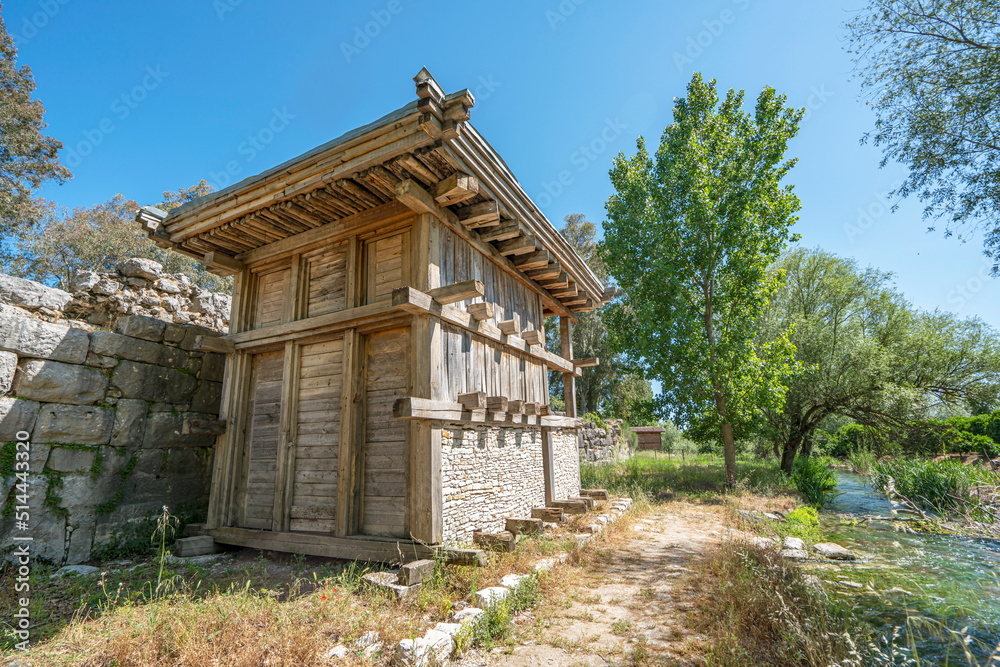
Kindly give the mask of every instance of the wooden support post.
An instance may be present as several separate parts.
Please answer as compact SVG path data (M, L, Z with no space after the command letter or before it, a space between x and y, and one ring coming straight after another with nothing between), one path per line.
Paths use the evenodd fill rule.
M409 470L407 485L407 524L409 533L413 538L428 544L440 543L442 539L443 519L443 492L441 472L441 447L442 429L432 421L416 420L411 423L409 430ZM429 315L420 315L413 318L410 332L411 342L410 363L412 376L410 382L414 396L434 400L443 400L446 396L446 388L441 383L442 346L440 319Z
M211 352L223 354L232 354L235 350L235 343L230 339L209 335L198 335L194 337L194 344L193 349L199 351Z
M494 315L494 307L492 303L485 302L487 303L475 303L471 304L467 307L467 311L475 320L480 321L491 319Z
M357 441L358 436L364 434L364 367L365 359L363 339L354 328L344 331L342 371L341 424L339 439L335 534L339 536L355 534L357 525L356 507L361 483L357 478L361 455L361 443Z
M575 377L574 373L563 373L565 409L567 417L576 417ZM563 358L568 359L573 359L573 351L571 329L571 323L568 317L560 316L560 325L561 351Z
M454 303L484 296L485 292L484 284L481 281L475 280L466 281L429 290L427 294L440 304L444 305Z
M484 392L479 391L475 392L465 393L458 395L458 402L462 404L465 409L469 410L482 409L486 409L487 405L486 396Z
M544 329L540 329L538 330L528 330L521 333L521 338L530 345L545 345L545 336Z
M590 357L592 358L574 359L573 358L572 362L575 368L591 367L599 365L599 358L595 357Z
M241 272L244 267L243 263L230 256L215 252L209 252L204 255L204 263L208 272L218 275L232 275Z
M516 320L515 319L502 321L497 323L497 328L504 334L508 336L517 335L519 332Z
M487 410L490 412L499 412L506 413L508 408L508 399L503 396L491 396L486 399Z

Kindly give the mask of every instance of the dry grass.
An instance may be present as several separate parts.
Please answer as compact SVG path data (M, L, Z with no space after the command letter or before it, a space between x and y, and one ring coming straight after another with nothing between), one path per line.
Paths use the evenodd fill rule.
M438 622L447 620L458 603L471 603L476 590L497 584L505 574L530 572L536 560L562 551L570 555L565 565L538 577L539 604L531 618L544 619L544 609L559 605L585 566L593 547L579 548L573 536L584 518L565 523L555 534L522 540L513 553L492 554L486 567L439 566L432 582L408 600L400 601L372 589L359 578L364 569L343 563L246 550L214 567L176 566L167 572L168 584L155 595L156 562L145 562L131 572L109 573L104 579L48 580L48 572L40 572L33 583L41 599L63 599L62 614L37 614L48 623L45 639L17 658L27 665L78 665L86 667L135 667L181 665L187 667L317 665L331 664L323 655L338 643L353 649L356 641L369 631L378 631L383 648L365 657L359 648L353 658L336 664L389 665L394 647L401 639L418 636ZM611 549L628 533L623 521L610 528L592 544L598 549ZM512 633L499 633L497 641L512 646Z
M761 665L825 667L837 663L847 655L849 648L843 640L843 632L856 630L847 611L841 609L818 588L807 583L800 569L787 563L774 550L758 548L746 542L729 541L718 544L704 559L692 563L693 574L687 583L697 594L696 613L690 617L693 628L707 636L705 657L711 665L740 667Z

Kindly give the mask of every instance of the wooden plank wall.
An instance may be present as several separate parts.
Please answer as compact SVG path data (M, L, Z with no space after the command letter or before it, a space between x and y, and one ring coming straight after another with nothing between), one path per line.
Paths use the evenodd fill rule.
M290 531L333 532L336 526L336 505L339 459L344 338L342 334L328 341L305 345L300 348L300 376L298 402L293 497L290 513Z
M346 279L348 240L343 240L331 246L321 248L304 255L308 282L306 316L310 317L343 310L346 306Z
M483 282L485 290L485 301L494 304L495 312L493 323L512 319L517 322L519 330L538 329L543 325L541 298L512 276L501 270L467 242L442 225L438 225L437 232L439 239L437 250L432 246L431 266L439 272L438 277L431 277L431 287L443 286L474 279ZM471 301L463 301L454 305L464 309Z
M391 299L393 289L408 283L409 275L409 230L366 242L367 273L366 304Z
M290 275L290 269L286 268L258 276L257 305L253 328L259 328L281 322L285 298L286 284Z
M409 328L401 328L371 334L368 338L365 389L365 434L363 472L364 480L361 516L361 532L365 534L406 537L405 512L407 450L407 420L394 419L392 409L395 400L407 396L409 380Z
M446 400L457 401L458 394L482 390L489 396L504 396L511 400L519 400L548 404L547 383L547 370L542 363L519 352L498 346L495 342L449 324L441 324L442 363L441 371L443 375L441 384L447 395Z
M252 408L249 412L249 426L247 436L249 462L247 467L248 473L242 527L271 530L273 516L277 449L278 449L283 367L283 352L273 352L255 355L252 369L251 392Z

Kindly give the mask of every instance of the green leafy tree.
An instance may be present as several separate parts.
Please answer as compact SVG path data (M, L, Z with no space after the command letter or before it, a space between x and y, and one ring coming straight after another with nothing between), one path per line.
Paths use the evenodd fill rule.
M781 468L791 473L797 452L807 457L822 423L834 416L845 417L878 433L903 426L907 421L932 414L943 405L961 405L995 398L1000 383L1000 337L979 319L960 319L950 313L917 311L892 287L890 274L871 269L859 269L854 262L819 250L797 249L782 257L773 272L785 276L760 327L760 340L766 340L792 329L791 339L802 371L787 380L789 388L782 408L765 410L764 430L781 446Z
M186 274L195 284L213 291L231 292L232 279L206 273L203 263L170 250L160 248L153 243L134 219L139 204L119 194L110 200L93 207L79 207L71 211L64 210L51 203L38 200L35 207L42 212L32 223L15 228L2 255L2 267L5 272L67 289L76 270L112 271L121 260L131 257L140 257L154 260L162 264L165 272ZM204 180L197 185L174 192L164 192L164 201L158 207L168 210L213 190Z
M631 420L634 402L648 400L653 396L648 382L635 372L630 372L622 355L615 352L608 346L606 327L600 314L596 312L579 313L578 320L572 327L573 355L578 358L598 357L601 361L598 366L583 368L581 377L576 378L577 414L594 413ZM607 281L607 271L599 254L596 227L581 214L565 215L565 223L560 232L602 281ZM546 323L547 344L552 350L560 351L560 334L558 318L552 317ZM563 389L562 373L554 372L550 374L550 393L561 396Z
M803 112L785 106L785 99L768 86L760 94L753 114L743 111L744 93L730 90L720 102L714 79L706 83L697 72L687 86L687 97L675 101L674 122L665 129L658 151L651 157L641 136L633 158L619 154L610 173L616 193L609 198L602 256L624 293L621 301L609 307L609 327L615 349L626 350L643 366L645 376L661 380L666 402L684 422L708 421L723 442L728 486L735 484L735 425L754 419L763 407L779 407L784 395L783 378L790 370L791 351L785 337L755 345L755 329L779 280L767 270L794 236L789 231L800 205L790 186L780 183L796 161L784 159L787 142L795 135Z
M1000 46L1000 6L993 0L874 0L847 25L863 94L876 113L875 132L864 137L883 149L882 167L892 160L907 166L910 174L893 193L900 197L915 196L925 204L925 217L946 221L946 237L962 226L985 227L985 253L994 259L994 274L1000 270Z
M44 108L40 100L31 99L36 86L28 66L18 67L16 63L17 50L0 17L0 230L6 231L47 212L44 208L38 208L32 194L44 181L52 179L62 183L71 176L69 171L58 162L58 153L63 143L41 133L46 126L44 119Z

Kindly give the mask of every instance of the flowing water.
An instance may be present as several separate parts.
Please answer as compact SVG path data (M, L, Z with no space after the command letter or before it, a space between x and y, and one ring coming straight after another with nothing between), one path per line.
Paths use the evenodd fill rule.
M832 566L818 566L827 580L856 582L864 585L863 590L843 584L833 587L846 601L857 606L872 623L889 633L896 626L904 628L904 637L898 641L905 646L905 627L914 628L916 645L922 664L944 664L948 655L950 665L965 665L966 661L955 640L944 639L916 619L928 619L932 624L958 631L967 628L965 632L976 640L969 645L980 664L1000 643L1000 540L985 539L895 530L903 523L869 518L890 516L891 505L885 496L872 490L866 478L852 473L837 472L839 494L821 514L821 522L829 539L855 551L863 560L837 570Z

